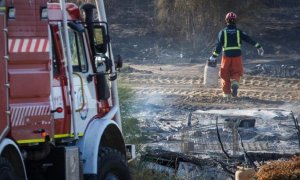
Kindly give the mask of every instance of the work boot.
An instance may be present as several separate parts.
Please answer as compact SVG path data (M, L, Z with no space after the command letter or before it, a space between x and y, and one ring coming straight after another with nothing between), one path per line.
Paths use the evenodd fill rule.
M237 97L238 91L239 86L238 83L232 83L231 87L232 91L232 94L231 92L232 97Z
M227 100L229 100L230 99L232 95L231 94L227 94L223 93L223 98Z

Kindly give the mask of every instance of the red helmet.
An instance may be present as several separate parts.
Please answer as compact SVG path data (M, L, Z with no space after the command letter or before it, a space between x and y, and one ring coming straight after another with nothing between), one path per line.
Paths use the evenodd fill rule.
M228 23L235 23L237 16L234 12L230 12L226 14L225 21Z

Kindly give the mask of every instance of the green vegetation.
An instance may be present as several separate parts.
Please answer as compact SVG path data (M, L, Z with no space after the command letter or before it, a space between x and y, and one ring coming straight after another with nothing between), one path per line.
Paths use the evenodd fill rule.
M119 94L120 106L122 121L122 125L123 133L125 140L126 144L127 143L135 144L137 148L137 151L140 151L141 147L142 142L143 144L144 139L140 129L138 119L133 116L132 115L132 106L134 102L134 94L131 89L127 86L120 83L118 89Z

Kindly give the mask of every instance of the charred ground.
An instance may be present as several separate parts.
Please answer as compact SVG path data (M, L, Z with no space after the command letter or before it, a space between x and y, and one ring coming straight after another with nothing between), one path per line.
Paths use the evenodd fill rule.
M243 1L242 5L232 9L227 5L220 7L224 1L202 1L203 4L199 6L201 12L206 14L203 22L194 26L199 28L193 33L189 34L194 21L190 20L188 24L183 23L181 28L176 23L172 29L173 15L169 12L174 10L176 1L171 1L163 7L163 1L142 0L122 1L110 0L108 4L108 9L111 34L115 54L120 54L127 64L121 71L119 81L131 89L134 97L130 99L130 116L137 119L141 130L145 137L144 146L162 150L181 152L181 145L187 142L185 136L206 136L208 132L216 134L214 127L205 132L195 130L202 121L201 117L192 114L192 127L188 127L187 115L198 110L208 111L213 110L225 110L229 109L247 111L251 109L273 111L280 116L276 117L282 118L281 113L292 111L299 116L300 86L300 41L296 38L300 31L300 4L298 0L278 1L265 0L261 1ZM242 79L238 98L226 100L221 97L222 93L220 88L204 88L203 83L203 71L206 60L210 55L215 42L216 34L224 25L223 16L228 10L237 11L239 18L239 26L263 45L266 55L262 58L257 57L255 48L245 45L243 49L245 69L245 74ZM247 145L250 150L264 148L267 143L273 144L286 140L275 127L268 135L257 136L263 143ZM297 132L291 136L291 144L297 145ZM182 8L182 13L174 17L182 16L185 21L186 11ZM163 12L167 13L164 19L157 15ZM191 0L179 2L197 2ZM157 3L162 3L158 8ZM172 9L163 9L173 7Z

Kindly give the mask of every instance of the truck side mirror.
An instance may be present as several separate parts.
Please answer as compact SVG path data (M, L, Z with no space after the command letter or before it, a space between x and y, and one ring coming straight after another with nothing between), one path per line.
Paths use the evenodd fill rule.
M106 30L104 26L99 25L95 25L94 28L94 39L95 51L96 53L100 53L105 54L107 52L107 48L109 40L109 38L106 32Z

